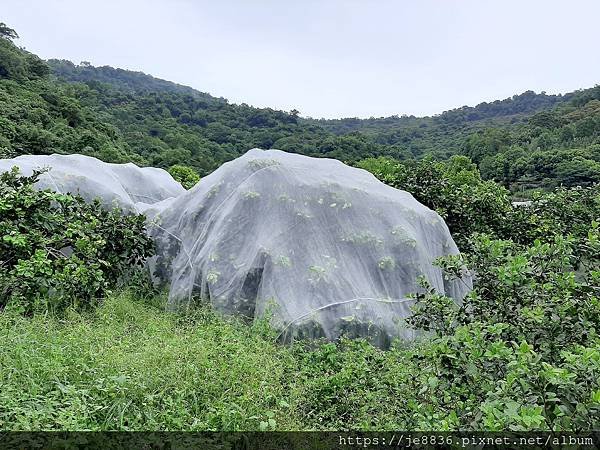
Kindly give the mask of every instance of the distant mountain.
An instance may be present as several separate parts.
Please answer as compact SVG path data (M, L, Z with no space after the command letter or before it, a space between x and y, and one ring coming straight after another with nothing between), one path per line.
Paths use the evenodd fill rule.
M277 130L272 137L261 144L312 155L326 155L351 162L362 157L384 155L402 158L420 157L429 154L439 158L446 158L461 151L468 136L480 129L491 126L503 127L526 122L527 118L536 112L553 108L572 99L575 94L556 95L538 94L531 91L503 100L450 110L433 117L396 116L365 119L349 118L328 120L324 119L304 119L288 113L266 109L253 108L246 105L230 105L224 98L217 98L191 88L156 78L146 74L108 67L93 67L88 64L76 65L68 61L50 60L49 65L60 80L72 82L83 82L92 88L98 89L98 83L109 84L120 91L148 95L152 93L157 95L166 94L189 96L202 102L194 106L201 110L230 109L235 117L242 111L244 116L253 115L253 119L241 121L252 126L271 128L274 122L260 117L277 113L276 122L288 115L282 122L295 122L298 126L293 136ZM220 145L224 144L209 133L201 133ZM237 147L241 139L235 139L231 143ZM213 116L213 122L222 122L221 118ZM295 139L301 130L303 141ZM231 136L240 135L234 131Z
M447 157L460 152L466 137L479 129L491 126L505 126L526 122L527 118L536 112L553 108L572 99L575 94L555 95L537 94L531 90L509 98L488 103L481 103L474 107L465 106L444 112L438 115L429 117L397 116L363 119L353 118L308 120L307 123L314 123L337 135L359 132L371 137L376 142L388 145L400 145L406 148L412 156L419 157L429 154Z
M354 131L361 131L380 132L395 128L418 126L423 123L446 124L461 124L491 119L509 119L514 122L541 110L549 109L560 103L566 102L574 97L574 93L554 95L548 95L544 92L537 94L532 91L528 91L503 100L497 100L491 103L483 102L474 107L465 106L447 111L433 117L397 116L363 119L353 118L331 119L320 119L315 121L336 134L342 134Z
M136 93L165 92L188 95L198 98L215 99L216 98L206 93L200 92L190 87L157 78L139 71L133 71L116 68L109 66L103 66L95 67L86 62L77 65L67 60L51 59L46 62L51 69L55 76L65 81L74 82L95 82L111 84L121 89ZM227 99L217 99L225 103L227 103Z
M187 165L203 175L254 147L280 149L312 156L325 156L351 163L370 157L387 157L403 160L430 156L437 159L444 159L456 154L467 154L481 167L484 176L498 180L510 187L547 186L559 183L590 182L600 177L598 166L598 115L593 102L598 100L598 87L561 95L537 94L531 91L503 100L450 110L431 117L397 116L364 119L350 118L332 120L301 118L296 110L288 112L234 104L206 93L139 72L109 67L94 67L87 63L77 65L65 60L42 61L36 56L17 47L8 39L0 39L0 156L28 153L83 153L113 162L133 161L139 164L168 168L174 165ZM570 168L562 167L570 161Z

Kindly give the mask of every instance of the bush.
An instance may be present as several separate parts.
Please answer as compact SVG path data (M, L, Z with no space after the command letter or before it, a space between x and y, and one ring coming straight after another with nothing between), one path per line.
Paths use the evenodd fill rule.
M590 222L600 218L600 184L585 187L557 188L553 192L535 193L528 206L513 206L509 196L509 191L492 181L483 181L475 165L466 157L456 156L445 162L427 160L405 163L385 158L372 158L361 161L358 165L371 172L378 178L390 186L408 191L420 202L439 213L445 220L456 243L462 251L471 251L471 236L476 233L484 233L498 239L512 240L522 245L532 245L534 241L551 242L556 234L572 234L577 237L583 237L587 234Z
M191 189L194 185L200 181L200 177L196 171L192 168L187 166L179 165L173 165L169 170L169 172L173 178L177 181L186 189Z
M459 305L424 284L424 292L416 295L416 303L409 324L431 334L412 354L406 366L418 367L414 381L414 393L407 405L418 405L420 411L410 416L409 427L440 429L439 425L465 429L506 430L591 430L600 427L600 301L598 297L600 280L600 185L557 189L553 192L536 194L528 206L512 206L505 188L482 180L476 168L466 158L456 157L446 162L427 161L404 163L382 158L365 160L359 164L388 184L411 192L419 201L436 210L444 217L463 254L440 259L438 263L448 277L461 277L466 270L474 276L474 289Z
M433 371L437 382L431 399L449 398L448 403L438 402L438 408L448 414L452 411L461 419L461 427L492 430L525 430L540 429L563 430L591 430L600 427L600 305L598 283L600 279L600 228L594 222L585 237L554 235L551 242L535 241L531 247L523 247L512 241L494 240L484 235L474 236L472 245L473 251L470 255L443 258L438 262L449 276L458 276L468 269L476 275L475 287L460 306L430 289L416 296L415 314L408 320L412 325L435 333L427 351L415 355L426 373Z
M82 304L93 303L130 274L132 270L140 267L153 250L152 241L145 235L145 218L140 215L124 215L120 209L104 210L98 201L88 204L81 197L35 189L34 185L42 172L38 171L28 177L20 176L16 166L12 171L0 174L0 308L12 303L28 313L39 303L57 309L73 303Z
M439 213L445 220L457 245L463 250L467 248L469 238L474 232L493 233L503 225L507 215L512 209L508 191L494 182L482 180L476 167L467 157L455 156L445 163L428 160L404 163L385 158L372 158L361 161L358 166L371 172L378 178L390 186L408 191L420 202Z
M510 239L524 245L532 244L536 240L549 243L555 235L565 235L569 234L579 239L587 237L590 222L600 219L600 183L589 187L558 188L548 193L535 193L528 207L514 207L507 215L503 224L497 231L498 235L504 239Z

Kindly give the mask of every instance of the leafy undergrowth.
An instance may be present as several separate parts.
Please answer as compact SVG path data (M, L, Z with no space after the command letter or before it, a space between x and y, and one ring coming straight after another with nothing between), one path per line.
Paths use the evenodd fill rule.
M96 310L84 312L69 311L60 317L39 314L29 318L6 309L0 316L0 367L0 430L277 430L364 428L368 429L401 427L412 376L406 352L399 349L384 352L361 340L333 344L284 346L275 342L276 334L262 321L249 326L236 319L222 317L204 306L185 317L164 311L164 305L137 299L129 292L107 298Z
M3 344L0 350L0 429L40 430L57 429L87 430L256 429L267 427L298 428L295 415L289 413L286 373L292 362L289 351L270 341L257 329L217 317L209 311L200 310L185 319L135 300L130 294L125 293L110 298L92 313L83 314L71 312L61 320L41 315L25 318L6 311L0 315L0 333Z
M384 352L361 340L305 345L284 346L274 342L274 334L263 321L250 326L234 319L221 317L204 306L187 317L166 312L157 300L154 306L126 292L111 297L93 311L81 313L70 311L58 318L40 314L29 318L6 309L0 316L0 430L269 430L352 429L375 430L406 429L438 430L449 429L561 429L561 422L548 423L534 396L536 384L555 384L559 398L563 389L572 393L574 403L586 399L588 413L578 412L593 422L600 400L597 378L600 373L600 351L591 348L565 353L563 362L554 367L546 364L542 369L532 348L526 344L488 347L485 336L495 330L478 327L459 327L453 339L434 339L409 347L398 346ZM460 373L469 380L447 378L451 366L466 364L475 356L479 357ZM505 364L504 375L494 380L480 364ZM508 384L520 383L519 391L529 392L531 397L515 398ZM581 395L569 386L583 376L587 379Z
M283 430L360 428L367 429L391 429L406 426L418 405L407 399L414 388L414 369L407 350L397 348L384 352L361 340L335 344L283 346L275 342L275 335L263 321L249 326L235 319L220 317L205 306L187 317L165 312L161 305L152 306L127 292L108 299L93 312L80 313L71 311L61 318L39 315L25 317L7 310L0 314L0 366L0 430ZM432 421L427 428L441 426L436 417Z

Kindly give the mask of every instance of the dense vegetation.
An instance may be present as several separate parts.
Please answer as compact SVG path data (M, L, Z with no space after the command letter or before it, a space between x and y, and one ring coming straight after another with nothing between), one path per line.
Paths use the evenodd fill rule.
M577 97L570 103L554 110L537 114L531 117L526 125L503 134L490 130L471 137L465 146L465 153L478 163L484 177L495 180L514 189L529 189L543 186L550 187L559 185L570 186L587 186L600 181L600 86L586 92L585 96Z
M513 191L521 191L537 188L551 188L561 185L568 186L589 185L600 181L600 86L562 96L552 96L527 92L505 100L452 110L431 118L399 117L360 120L356 119L322 120L316 122L339 135L360 132L372 141L382 144L398 146L416 158L426 155L442 158L457 154L466 155L479 166L483 178L496 180Z
M600 185L559 188L549 193L535 193L527 207L513 207L509 190L492 181L483 180L477 167L465 156L455 156L444 162L427 160L400 162L384 158L371 158L359 162L358 166L370 171L382 181L394 187L410 192L422 203L435 210L444 218L461 250L470 251L470 236L475 233L485 233L499 239L510 239L522 245L531 245L537 239L546 240L555 235L572 233L578 237L585 236L592 221L600 218Z
M431 117L397 116L363 119L353 118L316 120L318 124L337 135L344 135L358 132L370 137L373 141L389 145L399 145L408 151L407 155L417 157L428 155L447 157L457 152L469 136L476 131L492 126L517 124L525 121L529 115L541 110L549 109L572 98L573 94L557 95L536 94L532 90L507 99L490 103L482 103L474 107L465 106Z
M104 210L99 201L87 204L81 197L53 192L48 190L38 191L33 186L41 173L36 172L30 177L19 176L18 171L0 173L0 281L0 309L9 306L22 312L31 313L34 309L49 310L59 310L74 304L95 304L111 289L128 277L152 255L153 243L145 234L145 217L137 215L124 215L120 209Z
M362 341L344 341L338 344L325 344L313 350L302 346L287 347L276 344L268 330L259 323L251 327L203 309L185 318L165 313L161 307L149 305L127 293L107 299L97 310L86 314L72 312L62 319L37 315L30 319L10 313L0 314L0 335L3 340L0 356L4 369L0 374L0 429L178 430L403 429L442 430L464 428L524 430L552 428L588 429L598 427L600 356L597 347L574 345L562 351L553 363L545 363L544 351L522 341L506 342L507 326L475 323L458 327L452 334L412 348L396 347L384 353Z
M428 332L416 343L398 343L383 352L362 339L280 345L266 317L250 325L217 315L206 304L184 315L164 312L164 295L154 292L143 278L128 276L151 251L141 217L103 210L76 197L32 189L38 174L25 178L12 171L0 177L0 325L0 429L241 430L255 429L588 430L600 428L600 185L593 184L598 142L598 88L560 97L528 93L506 101L455 110L433 118L374 119L352 127L353 120L317 123L287 113L236 105L141 74L51 61L55 77L48 75L44 63L12 44L11 30L0 25L0 147L5 154L64 152L82 152L111 161L133 161L164 166L183 184L191 185L203 174L262 139L274 139L272 146L313 154L335 156L369 170L387 184L407 190L445 218L463 254L437 261L449 278L474 273L474 289L459 306L424 283L408 325ZM580 185L533 195L529 207L513 206L508 188L525 180L548 189L557 183ZM423 133L413 140L400 138L412 126ZM384 141L386 130L396 133L399 140ZM575 160L576 175L565 167ZM462 152L446 161L438 159Z

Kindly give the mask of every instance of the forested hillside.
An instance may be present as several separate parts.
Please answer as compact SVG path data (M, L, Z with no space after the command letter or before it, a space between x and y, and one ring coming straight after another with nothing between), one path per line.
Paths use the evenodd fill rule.
M571 186L590 185L600 180L600 85L592 89L576 93L571 101L559 104L556 108L539 112L532 116L522 125L503 130L498 128L487 129L469 137L463 148L464 153L477 163L484 177L501 182L514 190L520 188L524 189L542 186L549 187L559 185Z
M280 149L312 156L332 157L353 164L365 158L382 156L402 160L424 158L445 159L456 154L467 155L480 167L483 178L499 181L514 192L534 188L551 188L558 185L587 185L600 180L600 87L563 95L537 94L531 91L503 100L450 110L434 117L394 116L385 118L324 120L304 119L294 110L289 112L232 104L226 100L141 73L107 67L94 67L85 62L79 65L63 60L51 60L45 63L36 56L15 46L12 40L17 34L6 27L0 48L0 155L67 153L80 152L112 162L134 161L139 164L168 168L185 164L202 176L253 147Z
M572 98L573 94L557 95L536 94L532 90L510 98L489 103L482 103L474 107L467 106L444 112L433 117L397 116L364 119L350 118L310 121L318 124L337 135L342 135L358 131L368 136L376 142L391 145L400 145L407 149L411 156L418 157L428 154L445 157L455 154L461 148L466 137L478 130L493 126L504 126L524 122L530 114L553 107Z
M444 158L457 154L467 155L480 167L483 178L497 181L514 191L544 187L588 185L600 181L600 85L593 88L564 95L553 95L539 94L529 91L505 100L452 110L433 117L418 118L413 116L361 119L320 120L314 122L339 135L360 132L373 141L382 144L399 146L417 158L427 155Z

